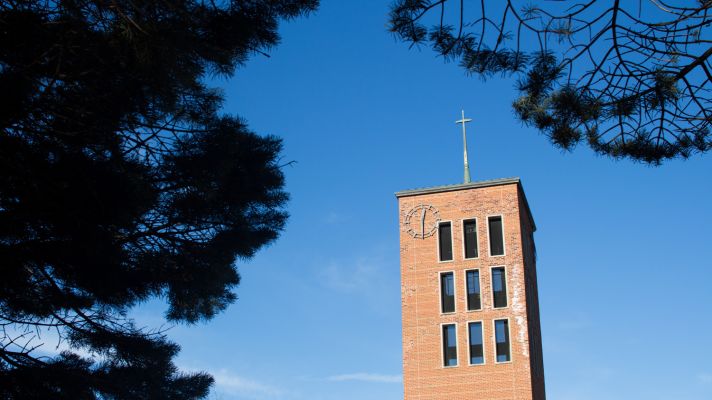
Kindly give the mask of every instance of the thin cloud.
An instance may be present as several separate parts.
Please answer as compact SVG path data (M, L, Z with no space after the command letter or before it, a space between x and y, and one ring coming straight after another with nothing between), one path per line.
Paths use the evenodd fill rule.
M341 224L349 221L349 216L339 213L332 211L330 211L323 220L323 222L330 225L337 224Z
M321 275L324 279L323 281L329 288L346 293L358 293L372 288L373 282L377 282L376 278L382 269L382 263L380 260L366 259L361 259L352 264L342 264L333 262L321 271Z
M221 369L212 373L217 388L227 393L231 394L249 396L257 398L276 397L283 395L284 393L281 389L250 379L237 375L225 369Z
M386 262L383 257L376 256L363 256L355 259L345 260L333 260L318 268L316 273L318 280L323 286L332 291L355 297L367 304L369 308L380 315L389 315L396 309L383 307L384 304L399 304L399 279L397 261Z
M394 266L387 263L382 257L374 256L372 257L362 257L350 260L331 261L327 266L320 269L318 273L321 282L330 289L344 293L353 294L366 294L371 295L382 292L394 292L389 282L384 282L384 271L387 271ZM393 274L392 278L397 282L398 274Z
M371 382L388 383L402 383L402 375L391 375L368 373L353 373L351 374L346 374L330 376L327 380L336 382L351 381Z
M699 374L698 375L698 379L700 382L708 384L712 383L712 373L701 373Z

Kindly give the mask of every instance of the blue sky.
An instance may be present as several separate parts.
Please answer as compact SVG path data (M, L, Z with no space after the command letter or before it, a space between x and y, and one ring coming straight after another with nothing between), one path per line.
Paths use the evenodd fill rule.
M389 1L324 1L317 14L282 25L283 43L266 57L256 56L232 79L215 81L226 91L225 112L242 116L257 133L278 135L284 139L284 161L297 161L285 169L291 218L281 238L250 261L237 261L243 280L237 291L239 301L207 324L173 327L167 334L184 348L176 362L185 369L210 371L217 379L212 399L344 399L402 399L398 214L394 191L462 182L461 135L456 124L462 106L473 121L467 128L472 180L520 176L539 229L536 234L546 385L549 400L682 399L699 400L712 398L712 347L710 341L712 306L712 215L710 211L712 155L670 162L659 168L598 157L584 146L565 154L549 145L545 138L514 120L510 105L515 96L512 80L495 79L485 82L465 75L455 64L445 64L426 48L420 51L398 42L385 30ZM139 320L150 327L160 325L163 306L153 302L135 311Z

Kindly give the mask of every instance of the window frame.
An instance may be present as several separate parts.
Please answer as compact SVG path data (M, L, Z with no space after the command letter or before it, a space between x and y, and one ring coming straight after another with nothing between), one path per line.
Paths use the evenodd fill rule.
M497 318L492 320L493 333L492 337L493 339L494 361L495 364L507 364L513 362L514 355L512 349L512 338L510 324L510 317L504 317L502 318ZM507 320L507 326L509 354L509 361L497 361L497 352L496 321Z
M447 263L454 262L455 258L454 247L454 240L453 236L454 224L452 220L440 220L437 224L437 230L436 228L437 233L436 235L437 239L437 243L438 263ZM442 260L442 257L440 247L440 226L446 223L450 223L450 234L451 250L452 258L449 260Z
M458 343L459 343L458 332L458 322L445 322L440 324L440 339L441 364L441 368L447 369L448 368L455 368L460 366L459 348ZM456 365L445 365L445 357L444 334L444 326L448 325L453 325L455 328L455 345Z
M456 275L453 269L446 271L438 271L438 296L440 315L449 315L457 313L457 292ZM442 276L448 273L452 275L453 279L453 311L449 312L443 312L443 304L442 281Z
M467 326L468 364L470 366L481 366L486 365L486 345L485 324L483 320L469 320L466 322ZM470 324L473 323L480 323L482 338L482 352L483 362L479 364L472 364L471 361L472 358L470 345L471 347Z
M487 244L488 254L489 257L505 257L507 253L506 248L507 248L506 244L505 235L505 227L504 214L493 214L486 216L487 222L487 236L488 240ZM491 249L490 224L490 218L499 216L501 220L502 230L502 241L503 253L500 255L491 255Z
M482 285L481 268L470 268L463 271L464 275L464 279L465 291L464 289L466 306L465 308L467 312L481 312L484 308L484 298L483 294ZM480 308L471 310L469 308L469 303L468 298L469 294L468 289L468 284L467 273L470 271L478 271L478 283L480 290Z
M510 292L508 282L508 268L504 265L497 265L493 266L490 266L490 286L492 297L491 296L492 304L492 310L501 310L509 308L510 300L509 296ZM493 269L502 267L504 274L505 300L507 305L503 307L495 307L495 295L493 273Z
M460 220L462 228L462 254L463 260L476 260L480 258L479 241L479 222L477 217L473 217L471 218L464 218ZM477 256L470 258L466 257L465 224L466 221L475 221L476 232L476 240L475 240Z

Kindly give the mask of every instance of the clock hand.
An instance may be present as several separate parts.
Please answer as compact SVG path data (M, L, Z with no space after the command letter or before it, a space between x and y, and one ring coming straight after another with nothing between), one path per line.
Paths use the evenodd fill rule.
M425 219L427 210L425 209L423 209L421 215L421 232L422 238L424 238L425 228Z

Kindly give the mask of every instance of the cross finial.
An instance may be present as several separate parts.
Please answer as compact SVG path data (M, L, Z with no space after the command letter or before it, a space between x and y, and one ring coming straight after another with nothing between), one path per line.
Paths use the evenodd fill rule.
M462 119L455 121L455 123L462 124L463 144L464 150L464 183L471 183L470 174L468 160L467 152L466 129L465 124L472 121L473 119L465 118L464 109L462 111Z

